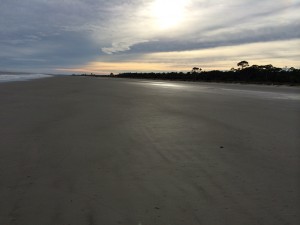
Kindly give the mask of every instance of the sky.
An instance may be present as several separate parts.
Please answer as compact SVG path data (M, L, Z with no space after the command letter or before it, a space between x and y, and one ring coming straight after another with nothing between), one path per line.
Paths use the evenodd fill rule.
M194 67L199 67L206 71L215 69L228 70L233 67L237 67L238 61L247 60L250 65L256 64L260 65L271 64L278 67L300 67L300 0L0 0L0 70L65 74L76 73L90 73L103 74L127 72L172 71L188 72Z

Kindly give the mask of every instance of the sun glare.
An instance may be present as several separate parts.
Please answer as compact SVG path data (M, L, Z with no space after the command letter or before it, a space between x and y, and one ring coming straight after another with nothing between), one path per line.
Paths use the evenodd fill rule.
M152 7L153 15L156 21L157 25L160 29L165 29L172 28L180 24L180 23L184 18L185 10L184 10L187 0L154 0Z

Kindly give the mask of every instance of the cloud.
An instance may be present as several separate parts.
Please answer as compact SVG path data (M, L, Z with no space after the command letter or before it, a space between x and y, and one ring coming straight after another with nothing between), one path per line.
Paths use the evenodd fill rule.
M273 1L240 1L234 0L228 1L221 0L217 1L190 1L187 7L188 15L182 25L164 32L155 27L151 17L146 15L149 11L149 5L145 4L144 7L140 7L131 13L133 16L128 18L125 23L118 20L113 24L112 32L118 34L110 36L111 42L101 50L108 54L112 54L124 51L130 53L142 53L172 51L180 51L202 49L212 47L235 45L260 42L262 41L266 42L278 40L290 40L300 37L300 16L295 12L300 9L298 2L288 5L283 1L277 1L275 5ZM139 40L148 40L146 41L137 41Z
M285 0L217 0L213 1L205 0L187 0L184 9L185 14L176 26L163 29L159 26L158 20L152 10L153 0L54 0L50 1L32 0L3 0L0 6L0 68L41 69L66 68L83 66L95 61L109 62L136 62L147 57L153 53L186 52L213 49L231 46L238 51L234 46L246 45L256 43L264 43L268 45L277 41L281 41L300 40L300 0L289 1ZM294 55L280 53L282 59L294 59ZM292 52L287 45L284 52ZM258 51L256 58L261 58ZM179 65L181 59L176 59ZM212 65L214 58L210 58ZM298 62L295 66L300 66Z
M237 62L243 60L247 60L251 65L256 64L262 65L271 63L276 66L283 67L287 66L291 67L298 64L300 56L298 49L300 45L300 39L295 40L275 41L266 43L264 42L220 47L195 50L172 52L163 52L143 54L134 53L130 59L123 56L112 58L116 61L111 60L105 61L106 57L101 57L96 61L90 62L87 64L79 67L67 68L60 68L61 71L74 72L87 72L107 74L111 72L115 73L124 72L131 72L142 71L146 72L157 71L188 71L195 66L201 67L205 70L214 70L212 69L228 70L232 67L236 67Z
M129 40L131 41L126 41L122 42L112 43L112 47L105 47L101 49L104 53L110 54L114 53L119 52L130 50L130 47L137 44L146 43L150 41L146 40Z

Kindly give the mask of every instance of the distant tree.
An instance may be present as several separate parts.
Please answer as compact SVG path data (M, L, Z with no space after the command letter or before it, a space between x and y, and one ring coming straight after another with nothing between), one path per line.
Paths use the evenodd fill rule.
M215 81L220 82L234 82L265 83L276 84L274 83L283 84L300 84L300 69L292 67L291 68L285 67L284 69L276 67L270 64L264 65L255 65L249 66L248 61L242 61L238 63L239 69L233 68L229 71L221 71L217 70L207 71L202 71L201 68L195 67L186 73L178 72L156 73L153 72L149 73L127 73L119 74L118 77L139 78L153 79L172 80L204 81L209 82ZM201 71L201 76L197 74Z
M192 72L193 73L197 73L202 71L202 69L197 67L193 67Z
M265 65L265 69L268 70L273 70L273 68L274 68L272 64L267 64L269 65Z
M249 63L246 61L242 61L238 63L237 66L241 67L243 70L244 68L249 66Z

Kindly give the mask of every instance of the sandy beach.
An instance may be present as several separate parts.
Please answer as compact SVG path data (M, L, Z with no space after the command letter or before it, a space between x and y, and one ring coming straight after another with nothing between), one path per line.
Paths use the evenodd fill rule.
M0 83L0 224L19 225L180 225L294 225L299 224L299 179L300 119L299 88L230 84L220 84L177 82L157 82L138 80L70 76L48 78L23 82Z

